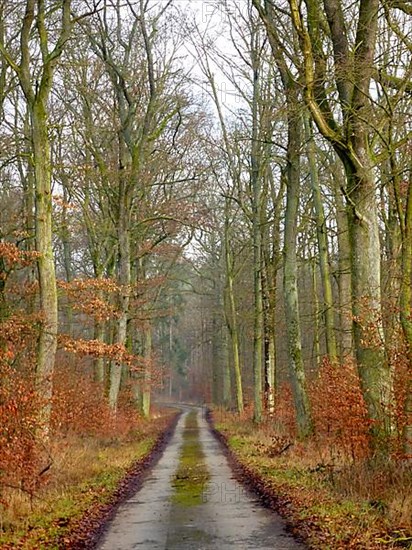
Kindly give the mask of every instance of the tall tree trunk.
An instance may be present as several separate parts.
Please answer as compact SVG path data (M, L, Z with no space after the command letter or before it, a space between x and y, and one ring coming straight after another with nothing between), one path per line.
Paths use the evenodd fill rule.
M301 335L297 281L298 274L297 265L297 229L300 181L301 117L296 111L296 104L292 103L289 107L288 122L287 164L286 179L286 204L284 242L284 268L283 287L287 330L289 363L296 414L299 437L304 438L311 434L313 429L309 401L306 389L306 379L302 354Z
M220 246L212 236L211 243L211 253L212 259L213 281L211 287L211 312L210 327L211 331L207 337L209 344L211 369L212 375L212 400L217 405L222 405L224 401L224 387L225 363L223 350L224 346L222 331L223 318L222 317L223 311L222 296L223 298L222 277L220 259L221 253Z
M35 183L34 168L32 158L31 118L29 105L27 105L24 117L23 134L24 146L23 144L24 157L17 160L17 164L20 178L23 186L24 200L24 212L25 214L24 227L28 237L25 242L25 250L30 252L34 251L36 246L35 241ZM34 263L27 268L28 272L27 281L30 287L34 289L37 279L36 264ZM36 293L32 290L26 302L26 311L30 314L35 313ZM16 132L15 137L16 141L19 139L17 135L18 128L16 120Z
M36 250L39 254L37 262L39 285L40 308L42 319L38 343L36 371L38 394L42 400L42 413L41 418L45 435L47 436L50 419L53 382L52 378L57 347L58 313L57 291L52 238L52 209L50 147L48 137L46 105L47 95L43 97L37 97L31 109L32 139L35 182L35 212Z
M228 217L228 199L226 199L225 226L224 232L225 244L226 286L226 291L225 295L227 304L225 309L226 315L226 319L230 337L232 350L233 369L234 375L236 404L238 413L241 414L244 409L242 380L240 364L239 337L238 315L237 311L235 294L234 289L234 274L233 259L230 244L230 229Z
M228 336L228 331L227 327L222 324L220 332L221 346L221 358L223 369L223 374L222 403L225 409L230 409L232 403L232 399L231 397L232 393L231 388L232 388L231 379L231 372L229 359Z
M319 255L319 261L323 292L325 333L327 353L329 358L332 363L336 363L338 356L335 331L335 315L329 261L329 252L326 221L323 205L316 161L316 146L314 141L311 120L307 114L305 117L305 134L307 146L307 154L308 158L313 201L315 213L317 239Z
M285 53L277 32L277 27L273 5L267 0L262 5L259 0L251 0L265 25L273 56L279 71L287 101L287 114L288 132L286 182L286 211L285 215L283 285L288 346L289 367L297 420L298 433L301 438L308 436L313 430L309 401L306 388L306 379L302 355L298 292L297 285L297 220L299 200L300 178L300 156L302 125L301 117L299 113L300 100L295 79L289 69L289 61L286 61Z
M6 292L5 294L6 286L6 281L7 275L5 262L3 257L0 255L0 323L6 320L9 314L9 310L6 298ZM0 242L2 240L0 234Z
M320 340L320 328L319 315L320 313L319 308L318 285L318 277L317 264L315 258L313 258L310 263L312 274L313 301L314 303L314 328L313 351L313 357L312 361L314 365L318 368L320 364L321 355Z
M126 195L125 182L121 181L120 188L118 230L119 264L119 268L118 279L120 287L119 306L120 313L117 325L116 338L116 343L122 346L126 346L129 311L130 291L131 275L130 252L130 233L128 220L129 216L127 205L128 204ZM110 368L110 377L109 404L112 410L116 412L122 374L122 363L118 361L112 361Z
M53 383L52 379L57 343L58 317L57 295L52 238L52 212L50 147L48 129L47 105L52 85L55 66L69 37L73 23L71 19L71 0L63 0L61 6L61 28L53 47L50 51L46 26L46 14L44 2L35 3L34 0L26 0L25 12L20 31L20 60L16 62L4 43L4 37L0 32L0 51L5 61L16 73L25 97L30 118L31 141L34 167L35 195L35 214L36 250L39 254L37 264L39 286L41 322L38 341L36 373L38 394L42 402L40 417L42 426L41 437L48 439ZM31 56L35 48L40 50L40 59L34 72ZM36 28L36 45L31 43L34 28Z
M303 15L298 0L289 0L293 23L298 35L303 59L303 76L305 80L305 100L320 132L331 143L344 165L347 185L345 191L351 252L352 307L354 327L354 342L360 380L369 416L373 423L372 432L372 443L375 451L385 453L387 448L387 437L391 430L392 381L390 369L385 359L381 313L380 251L374 170L370 139L371 127L369 123L372 105L369 97L378 26L379 0L364 0L358 4L356 31L354 37L354 46L351 47L342 3L337 0L324 0L324 15L329 27L329 35L333 49L335 82L342 115L342 123L334 117L330 101L332 97L326 87L325 55L320 24L319 4L313 0L305 0L307 24L303 23Z
M253 357L254 395L254 421L258 423L262 421L262 388L263 354L263 341L264 337L263 330L264 323L263 308L262 283L262 236L261 225L262 217L261 213L262 203L262 199L260 165L260 145L258 139L259 130L258 125L259 80L258 55L256 44L252 46L253 86L252 117L251 171L250 176L251 185L253 196L252 206L253 242L253 269L254 291L254 324ZM252 40L256 40L255 36Z
M412 324L411 315L412 293L412 186L412 178L410 178L405 209L405 214L401 210L401 205L398 198L398 209L402 236L401 263L402 268L400 300L400 314L401 324L407 348L409 362L408 377L406 384L405 417L406 421L404 429L404 450L407 457L412 461Z
M280 177L279 187L276 191L272 169L268 166L268 181L272 204L274 209L273 214L272 233L271 238L267 237L271 242L271 253L269 247L264 249L265 263L268 271L267 282L268 302L267 321L269 326L268 335L268 355L269 363L266 370L267 376L267 381L266 386L268 394L268 411L270 416L274 415L277 383L277 364L276 341L276 318L277 296L277 278L278 270L281 269L283 261L280 245L281 234L280 231L280 223L283 210L284 178Z
M212 336L213 354L213 360L216 364L219 375L219 382L220 390L218 398L220 404L229 409L231 402L231 381L228 351L228 330L225 322L224 313L225 304L224 303L224 288L222 267L221 264L224 259L222 256L224 253L224 243L221 244L219 252L219 261L216 266L214 295L215 304L213 314L215 329Z
M152 327L149 321L144 328L143 339L143 357L145 361L143 384L141 395L141 409L144 418L149 418L150 416L151 399L152 383L153 385L151 364L152 358Z
M72 247L70 239L70 230L66 206L70 199L67 188L67 182L65 181L66 177L64 177L63 183L63 198L64 202L62 210L62 215L60 231L60 237L63 249L63 260L65 273L67 282L69 283L73 280L72 257ZM66 303L66 316L65 331L69 336L73 336L73 312L70 303ZM59 158L62 158L61 154Z
M388 184L381 187L380 193L381 197L381 202L380 215L383 219L385 226L385 232L382 238L382 247L384 251L383 258L382 280L383 308L385 312L383 323L385 338L389 351L392 343L396 341L397 330L399 327L399 316L396 312L401 292L401 265L402 235L397 207L396 195L392 189L388 189ZM383 167L380 175L381 181L390 182L391 176L398 168L394 159L394 162L387 162ZM391 143L391 135L387 140ZM397 174L394 177L398 178Z
M274 259L270 257L269 251L270 241L269 236L263 232L262 237L263 258L262 277L263 307L264 309L264 406L265 410L269 416L273 416L275 408L276 378L276 357L275 334L275 319L276 297L276 270L273 264Z
M97 357L94 361L94 378L97 383L101 386L101 391L104 395L105 381L106 374L105 371L105 361L104 357ZM96 320L94 326L94 331L93 338L100 342L105 342L105 322L101 320Z
M212 306L212 311L211 326L207 323L211 329L211 335L207 329L208 337L208 354L212 377L212 400L215 405L222 405L222 381L223 383L221 365L219 362L220 358L219 349L219 324L216 313L215 302Z
M373 178L373 168L366 160L360 175L348 162L345 167L348 181L348 221L351 256L352 311L353 315L355 352L362 389L370 418L374 421L373 430L375 447L384 447L386 438L392 428L391 416L392 400L392 374L384 353L384 336L381 315L381 284L380 275L381 261L377 209L375 194L375 182ZM358 155L362 155L363 150L359 150Z
M351 279L350 248L348 222L343 198L341 192L343 176L341 162L337 159L331 166L333 182L333 189L336 206L336 215L338 250L338 256L337 275L339 298L339 322L340 336L339 340L340 356L340 360L343 364L346 358L353 356L353 343L352 302Z

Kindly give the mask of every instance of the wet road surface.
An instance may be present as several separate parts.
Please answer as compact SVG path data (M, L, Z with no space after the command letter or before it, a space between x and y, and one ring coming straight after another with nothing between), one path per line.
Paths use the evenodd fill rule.
M182 506L174 502L172 480L178 467L186 417L192 409L188 408L181 417L171 440L160 460L147 476L142 487L135 495L121 506L98 547L101 550L225 550L233 549L246 550L304 550L304 546L296 541L286 532L281 518L276 514L262 507L259 502L246 492L234 478L220 445L211 432L199 408L197 414L200 440L210 478L203 491L201 503L193 506Z

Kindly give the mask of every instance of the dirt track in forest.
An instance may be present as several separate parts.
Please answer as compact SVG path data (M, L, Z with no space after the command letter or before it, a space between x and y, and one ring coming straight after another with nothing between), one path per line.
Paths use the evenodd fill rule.
M296 550L305 548L287 533L284 523L278 515L265 508L236 481L221 445L212 433L201 408L185 407L184 413L179 420L175 432L158 463L148 473L140 490L120 506L115 516L108 526L98 546L99 550L129 550L133 549L162 550L223 550L235 548L242 550L263 549ZM185 436L185 425L187 416L192 410L196 411L199 438L209 478L202 489L201 498L191 502L189 498L183 501L175 498L176 487L172 483L180 462L182 446Z

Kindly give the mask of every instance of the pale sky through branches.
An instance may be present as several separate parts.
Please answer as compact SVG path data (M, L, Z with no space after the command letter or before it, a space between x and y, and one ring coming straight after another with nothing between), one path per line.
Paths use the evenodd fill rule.
M246 10L248 5L247 0L243 0L236 4L227 0L174 0L173 7L185 17L188 30L183 47L186 67L191 66L191 74L196 88L200 88L200 92L207 103L210 99L210 86L202 72L201 66L204 59L200 59L193 42L203 41L208 53L209 62L214 75L219 101L224 109L234 112L244 104L244 100L237 87L247 90L248 86L247 82L242 83L242 79L239 72L236 77L233 73L233 68L239 65L240 59L233 45L231 33L236 33L236 25L233 27L233 21L240 20L242 15L242 5ZM168 25L180 25L181 19L174 16L172 9L169 13ZM233 67L228 66L227 59L233 63ZM233 75L236 78L236 86L233 81ZM232 78L228 75L232 70Z

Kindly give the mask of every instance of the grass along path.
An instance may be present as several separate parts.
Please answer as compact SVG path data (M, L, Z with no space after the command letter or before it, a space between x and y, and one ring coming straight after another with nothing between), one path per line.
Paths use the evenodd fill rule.
M195 506L201 504L205 487L209 479L209 474L206 466L201 443L199 437L199 430L196 411L192 411L186 416L181 452L177 471L172 481L174 492L172 496L172 502L179 505L187 507Z
M135 487L140 475L148 465L159 453L176 420L176 415L168 413L142 425L140 433L127 441L115 441L105 442L77 440L71 441L66 452L56 457L54 478L33 503L29 503L23 494L16 493L10 496L8 509L1 510L0 543L0 550L15 548L27 550L52 549L58 550L64 548L72 549L89 547L96 539L104 522L109 518L119 502Z
M314 448L306 449L299 444L293 445L284 452L277 453L273 446L273 437L265 426L257 427L247 419L240 421L233 415L215 412L213 416L218 437L228 449L229 457L240 479L245 479L267 505L279 512L288 522L292 531L304 539L309 548L319 550L359 550L412 549L412 469L407 465L389 464L375 471L367 465L339 467L334 468L319 461Z

